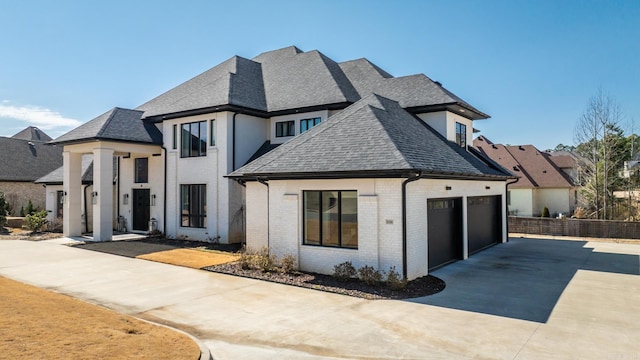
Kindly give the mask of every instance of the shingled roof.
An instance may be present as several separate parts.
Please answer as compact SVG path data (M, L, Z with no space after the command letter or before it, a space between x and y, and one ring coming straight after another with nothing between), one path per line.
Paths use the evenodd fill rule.
M168 118L222 110L232 107L257 115L266 117L288 112L317 108L342 109L368 95L376 93L399 102L401 106L414 112L450 110L472 119L483 119L489 117L423 74L396 78L365 59L338 63L316 50L304 52L293 45L285 48L262 53L251 60L235 56L138 107L144 113L143 117L156 121Z
M519 181L511 185L510 188L569 188L574 186L569 176L559 169L557 165L550 159L550 155L537 149L532 145L507 146L493 143L484 136L480 136L474 140L474 147L487 156L520 178Z
M155 144L162 144L162 134L158 128L152 123L141 120L143 111L118 108L116 107L86 123L68 132L52 141L50 143L59 144L65 144L90 140L105 140Z
M252 162L231 173L228 177L243 177L248 179L266 176L272 178L320 178L330 176L364 176L388 174L389 176L405 174L414 171L420 171L425 175L473 178L492 178L504 180L513 176L499 167L493 166L447 140L422 121L406 111L396 102L374 94L366 97L311 129Z
M37 141L44 142L52 140L48 135L38 128L33 126L29 126L23 130L11 137L15 139L19 139L31 141Z
M93 177L93 154L83 154L82 157L81 171L82 175L81 180L83 184L88 184L92 183ZM63 166L60 167L43 176L39 178L34 182L38 183L42 183L50 185L59 185L63 184Z
M59 146L51 146L41 141L33 141L16 138L0 137L0 172L0 181L33 181L62 165L63 158L62 153L63 149Z

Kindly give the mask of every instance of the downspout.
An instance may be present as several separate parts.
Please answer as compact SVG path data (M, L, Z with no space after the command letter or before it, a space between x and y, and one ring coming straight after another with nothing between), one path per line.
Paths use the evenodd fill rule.
M164 159L163 178L164 178L163 189L163 232L166 237L166 231L167 231L166 227L167 221L167 149L163 146L165 145L161 145L161 147L164 153L163 155Z
M91 185L85 185L83 192L84 194L84 209L85 227L85 233L87 233L89 232L88 227L88 223L87 204L87 191L86 193L87 188Z
M422 175L422 171L418 171L414 177L409 177L402 182L402 250L403 262L402 267L403 275L403 279L407 279L407 274L408 272L407 265L407 211L406 207L407 205L406 188L408 183L415 181L420 179Z
M236 111L233 115L232 122L232 171L236 171L236 117L238 114Z
M116 200L116 209L117 217L121 216L120 211L120 190L121 192L120 185L120 158L118 155L117 159L116 170L117 168L117 173Z
M506 234L507 242L509 242L509 220L508 207L508 203L507 205L506 224ZM505 196L508 196L508 194L509 188L508 190L509 185L511 185L517 183L519 180L519 178L516 178L515 181L511 182L506 182L505 187Z
M269 203L270 205L269 196L270 198L269 191L269 186L268 182L262 179L258 178L257 181L267 187L267 248L270 253L270 212L269 210L270 208Z

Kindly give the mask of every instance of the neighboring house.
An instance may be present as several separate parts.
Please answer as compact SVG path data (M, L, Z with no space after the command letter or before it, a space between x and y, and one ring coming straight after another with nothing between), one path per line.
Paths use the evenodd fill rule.
M52 146L45 144L52 139L38 128L30 126L11 137L0 137L0 192L4 193L7 200L13 210L13 215L19 216L21 208L26 208L30 200L35 208L45 209L45 191L41 184L34 184L35 180L57 168L62 166L62 146Z
M337 63L317 51L304 52L294 47L265 52L250 60L236 56L132 110L115 108L51 142L64 146L63 189L64 231L68 236L81 234L82 155L93 155L93 234L95 241L111 240L115 216L123 216L133 231L147 231L149 218L157 219L158 228L169 237L228 243L246 240L249 247L268 246L275 255L294 254L301 269L328 273L337 264L347 260L385 270L391 265L411 279L426 274L429 269L463 258L492 244L506 241L506 181L515 177L471 148L473 121L489 117L423 74L395 78L365 59Z
M544 208L548 208L552 216L563 215L570 216L578 205L578 188L573 176L577 176L576 163L571 161L569 156L563 155L553 156L530 145L507 146L493 143L484 136L480 136L473 141L474 147L519 178L517 182L509 185L508 198L508 209L510 215L523 216L540 216Z

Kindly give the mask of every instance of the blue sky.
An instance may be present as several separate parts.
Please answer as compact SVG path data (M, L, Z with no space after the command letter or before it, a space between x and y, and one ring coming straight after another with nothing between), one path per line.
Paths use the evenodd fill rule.
M36 125L54 138L114 107L133 108L235 55L251 58L262 52L294 45L305 51L317 49L338 62L365 57L395 76L424 73L492 117L473 124L489 139L502 144L532 144L541 149L553 148L559 143L572 144L575 123L585 109L588 99L601 88L618 102L629 124L634 120L637 133L640 126L640 0L521 1L517 0L491 1L346 1L212 1L134 1L0 0L0 33L3 39L0 48L0 136L11 136L29 125Z

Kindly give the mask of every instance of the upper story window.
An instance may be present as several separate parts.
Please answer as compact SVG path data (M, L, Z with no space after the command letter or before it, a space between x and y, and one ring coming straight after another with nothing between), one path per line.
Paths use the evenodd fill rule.
M303 244L358 249L357 191L350 190L348 191L303 191Z
M302 133L317 125L321 122L321 118L319 117L315 117L317 118L303 119L300 122L300 133Z
M195 157L206 156L207 138L207 133L206 129L207 121L199 121L201 122L186 123L181 125L181 157Z
M136 158L135 161L135 183L148 183L148 158Z
M456 143L461 147L466 148L467 144L467 134L466 125L456 122Z
M216 145L216 141L215 130L216 132L215 123L215 119L211 119L213 120L210 120L210 146L214 146Z
M172 149L175 150L177 149L177 125L175 124L173 125L172 142Z
M276 122L276 137L283 137L294 136L295 134L295 121L284 121L282 122Z

